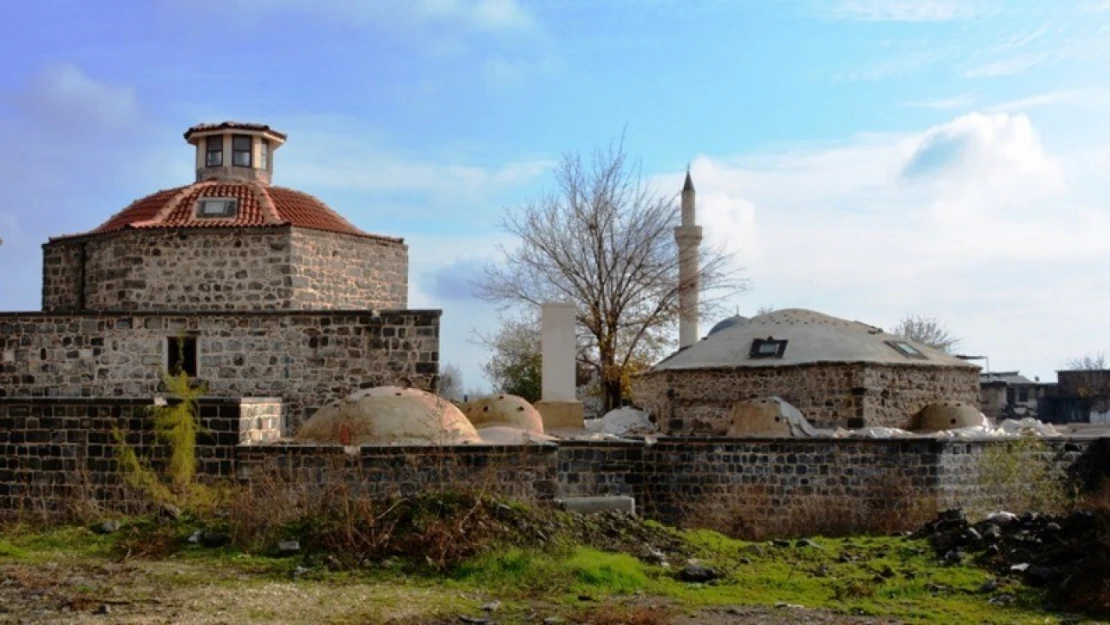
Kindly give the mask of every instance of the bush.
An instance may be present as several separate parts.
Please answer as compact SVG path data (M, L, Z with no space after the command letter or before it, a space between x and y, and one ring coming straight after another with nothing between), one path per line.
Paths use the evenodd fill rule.
M1070 609L1080 611L1099 616L1110 616L1110 479L1104 479L1099 489L1085 498L1080 507L1093 513L1096 530L1096 539L1090 554L1083 562L1081 571L1076 575L1072 584L1065 586L1064 603Z

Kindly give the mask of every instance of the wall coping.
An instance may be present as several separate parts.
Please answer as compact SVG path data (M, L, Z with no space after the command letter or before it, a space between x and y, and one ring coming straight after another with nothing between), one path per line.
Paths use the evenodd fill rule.
M62 311L53 312L33 311L0 311L0 319L23 317L40 318L44 319L64 317L69 318L139 317L281 317L285 316L296 317L319 316L370 316L372 321L374 316L429 315L442 317L442 309L386 309L376 310L370 309L354 310L290 309L288 310L249 310L239 311L229 310L167 311L145 310Z
M139 398L103 398L71 396L25 397L0 397L0 405L24 405L28 404L55 405L135 406L153 406L155 401L155 396ZM250 404L282 402L282 398L272 397L259 397L243 398L233 397L203 396L197 399L198 404L208 406L214 405L227 406Z

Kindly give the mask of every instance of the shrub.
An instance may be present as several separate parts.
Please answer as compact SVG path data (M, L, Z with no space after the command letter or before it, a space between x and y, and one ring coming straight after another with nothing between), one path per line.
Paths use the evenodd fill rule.
M1069 609L1086 612L1098 616L1110 616L1110 479L1104 479L1099 489L1084 499L1080 506L1093 514L1095 523L1095 543L1090 554L1083 562L1081 571L1075 575L1073 584L1065 587L1064 602Z

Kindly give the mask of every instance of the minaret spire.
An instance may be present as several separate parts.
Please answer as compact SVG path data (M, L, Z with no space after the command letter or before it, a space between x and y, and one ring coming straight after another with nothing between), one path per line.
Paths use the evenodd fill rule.
M681 225L675 228L675 235L679 256L679 348L690 346L698 340L698 317L700 282L699 249L702 233L701 227L696 225L696 193L688 165L681 196Z

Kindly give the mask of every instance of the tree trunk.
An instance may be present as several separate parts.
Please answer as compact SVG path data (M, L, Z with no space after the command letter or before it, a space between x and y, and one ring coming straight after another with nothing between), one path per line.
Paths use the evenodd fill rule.
M602 383L602 387L604 392L605 408L606 412L620 407L622 403L622 387L621 380L618 376L616 379L605 379Z

